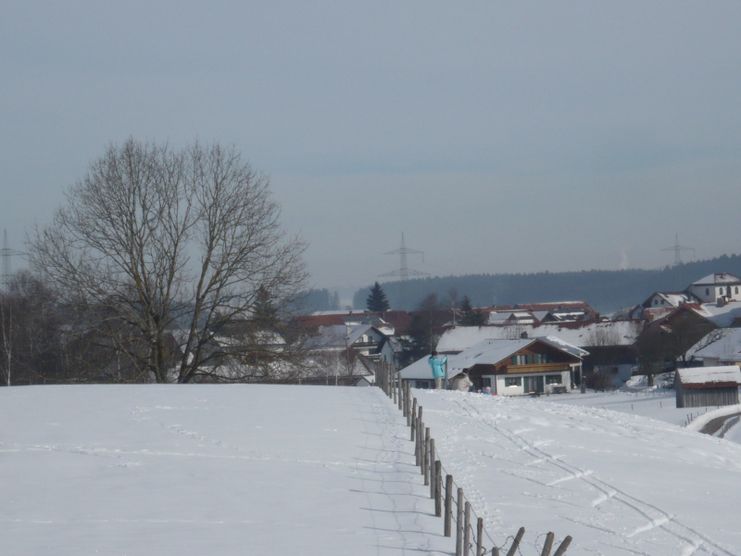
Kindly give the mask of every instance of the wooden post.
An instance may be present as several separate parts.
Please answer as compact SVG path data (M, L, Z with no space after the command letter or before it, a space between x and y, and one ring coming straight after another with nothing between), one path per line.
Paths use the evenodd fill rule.
M465 502L464 521L464 535L463 556L470 556L471 534L471 504L467 501Z
M436 489L436 480L437 478L435 474L436 473L435 466L436 457L435 450L435 443L434 439L430 438L429 441L429 461L428 459L430 482L429 480L430 488L430 497L435 500L436 496L435 491Z
M423 444L424 440L423 407L419 404L417 408L418 414L416 426L417 441L416 450L416 464L421 470L422 466Z
M430 458L430 431L429 427L425 427L425 431L424 452L422 462L422 468L424 479L424 485L429 487L430 483L430 468L429 464Z
M521 527L518 531L516 535L512 545L507 554L507 556L515 556L518 550L519 545L523 537L525 532L525 528Z
M491 556L500 556L500 552L498 547L493 547L492 549Z
M435 513L437 517L442 517L442 466L440 461L436 459L435 464L435 478L434 482L435 486Z
M463 531L464 509L464 500L463 489L459 487L457 491L456 536L456 556L463 556Z
M476 552L475 556L485 556L483 552L483 518L479 517L477 520L476 545Z
M567 536L562 542L554 554L554 556L563 556L568 548L572 540L572 536Z
M448 474L446 476L445 496L444 507L445 511L444 522L444 537L451 537L452 505L452 501L453 479L452 475Z
M411 433L410 440L415 442L416 411L417 405L417 401L415 397L412 402L411 423Z
M551 551L555 537L553 532L547 532L546 539L540 556L550 556Z
M418 417L416 426L415 453L416 465L421 468L422 464L422 460L421 453L423 448L422 445L422 433L423 425L422 421Z

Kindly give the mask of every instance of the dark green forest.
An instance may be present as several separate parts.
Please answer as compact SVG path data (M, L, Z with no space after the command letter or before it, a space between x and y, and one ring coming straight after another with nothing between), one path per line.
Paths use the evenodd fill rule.
M595 270L551 273L547 272L516 274L487 274L435 277L383 283L381 285L393 309L414 310L426 296L434 293L442 305L459 304L464 296L468 296L473 306L484 306L552 301L582 300L587 302L600 312L607 313L639 304L655 291L681 291L694 281L714 272L725 272L741 276L741 255L724 255L717 258L686 263L657 270ZM371 285L354 293L353 303L355 308L364 308Z

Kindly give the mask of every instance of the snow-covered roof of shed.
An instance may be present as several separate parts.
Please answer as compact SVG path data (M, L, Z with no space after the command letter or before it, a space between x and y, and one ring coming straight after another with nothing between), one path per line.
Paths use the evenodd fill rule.
M682 369L677 370L679 379L682 384L697 384L720 383L732 383L741 384L741 369L735 365L727 366L701 367Z
M633 345L641 330L641 323L634 321L612 321L608 322L593 323L579 328L564 327L557 324L543 324L539 326L528 325L504 326L465 327L459 326L445 331L439 341L436 348L438 352L452 353L460 352L485 339L519 339L522 333L527 333L528 337L555 337L570 345L587 348L591 346L626 345Z
M713 273L702 278L692 283L693 286L715 285L720 284L730 284L741 283L741 279L731 274L727 273Z

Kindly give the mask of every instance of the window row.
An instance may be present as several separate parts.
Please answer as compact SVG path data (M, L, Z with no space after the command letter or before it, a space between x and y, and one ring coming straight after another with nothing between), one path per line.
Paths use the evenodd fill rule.
M511 358L511 363L514 365L543 364L551 361L547 354L534 353L536 354L523 354L513 355Z

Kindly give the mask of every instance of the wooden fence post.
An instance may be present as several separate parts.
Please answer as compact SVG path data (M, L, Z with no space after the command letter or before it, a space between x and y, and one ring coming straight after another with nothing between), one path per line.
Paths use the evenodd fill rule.
M476 552L475 556L484 556L483 551L483 518L479 517L477 520L476 545Z
M554 532L547 532L546 539L540 556L550 556L550 555L554 540Z
M507 554L507 556L513 556L517 553L519 545L523 537L525 532L525 528L521 527L518 531L516 535L512 545Z
M554 554L554 556L563 556L568 548L572 540L572 536L567 536L562 542Z
M463 552L463 556L470 556L471 534L471 504L467 501L465 502L464 521L464 537Z
M430 481L429 480L430 488L430 497L434 500L436 496L435 494L436 486L435 463L436 459L435 448L435 441L432 437L429 440L429 457L428 461Z
M464 500L463 489L459 487L457 491L456 536L456 556L463 556L463 531L464 509Z
M430 458L430 431L429 427L425 427L424 455L422 460L423 468L424 483L425 487L430 485L430 468L429 464Z
M452 475L448 474L446 476L445 498L444 535L446 537L451 537L452 505L452 501L453 479Z
M498 547L493 547L492 549L491 556L500 556L500 552Z
M440 461L436 459L435 464L435 513L436 517L442 517L442 466Z
M410 441L414 441L415 439L416 414L417 402L416 397L412 400L411 423Z

